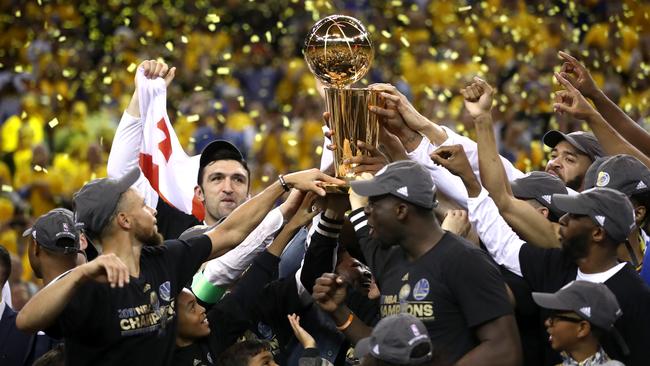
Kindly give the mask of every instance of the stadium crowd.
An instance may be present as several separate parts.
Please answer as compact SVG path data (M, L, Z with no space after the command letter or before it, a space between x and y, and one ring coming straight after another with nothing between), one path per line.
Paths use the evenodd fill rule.
M647 120L650 113L650 4L639 1L405 1L224 1L214 5L207 1L38 1L0 3L0 270L0 360L8 365L109 364L334 365L646 365L645 346L650 338L650 268L643 265L650 239L650 134ZM358 145L367 155L351 158L360 179L352 182L349 195L326 194L324 184L342 184L333 175L327 117L319 87L301 55L305 36L316 20L336 12L353 15L369 27L376 58L367 76L358 84L380 92L385 105L369 107L381 120L380 148ZM148 92L163 90L172 133L186 153L199 156L186 191L195 196L186 208L174 203L146 163Z

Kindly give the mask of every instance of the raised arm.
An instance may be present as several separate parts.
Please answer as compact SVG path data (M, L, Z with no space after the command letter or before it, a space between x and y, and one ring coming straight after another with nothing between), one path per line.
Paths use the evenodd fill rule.
M597 110L602 116L605 121L625 139L644 154L650 157L650 134L627 115L618 105L608 98L605 94L596 84L587 68L574 57L560 50L559 55L564 61L561 70L560 75L570 83L584 96L592 100Z
M556 92L554 107L555 111L561 114L567 114L578 119L585 120L589 125L605 151L608 155L625 154L631 155L637 158L647 166L650 167L650 158L621 136L602 116L599 112L594 109L580 92L569 81L562 77L559 73L555 73L555 77L565 89Z
M497 206L501 215L520 237L529 242L542 247L559 247L560 244L551 223L531 205L514 197L497 149L491 114L493 89L484 81L476 77L473 83L461 91L465 99L465 106L474 119L477 136L479 168L482 183Z
M260 193L240 206L234 211L219 225L206 233L212 241L212 251L209 258L213 258L232 248L244 240L248 235L262 220L285 191L280 181L276 181ZM283 179L287 188L295 188L302 191L312 191L324 197L325 191L320 185L324 183L344 184L344 181L329 176L316 169L312 169L284 175Z
M53 325L77 291L83 284L91 280L99 282L108 283L113 287L122 287L129 282L129 271L125 264L114 254L106 254L98 257L94 260L73 269L68 274L37 292L20 311L16 319L17 328L26 332L34 332L45 329Z

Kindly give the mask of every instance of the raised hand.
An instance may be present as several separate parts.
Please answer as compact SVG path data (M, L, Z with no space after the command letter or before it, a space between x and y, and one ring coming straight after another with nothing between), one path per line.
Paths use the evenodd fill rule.
M558 52L559 57L565 61L561 68L560 75L565 79L583 95L589 98L592 98L600 91L589 71L583 64L574 57L567 53L562 51Z
M314 286L312 295L317 304L320 306L323 311L331 313L335 311L344 301L347 295L347 286L343 278L333 273L326 273L317 279Z
M339 185L344 185L345 181L327 175L315 168L311 169L288 174L283 176L286 183L291 187L303 191L311 191L321 196L325 196L326 192L322 187L322 183L329 183Z
M315 208L314 204L318 196L312 192L302 193L302 200L299 207L295 212L293 216L288 220L287 226L293 229L298 229L303 226L309 223L322 209Z
M555 77L558 81L565 89L555 92L554 111L560 114L567 114L575 118L585 120L597 113L598 113L594 108L578 90L566 79L556 72Z
M352 168L355 174L360 174L364 172L368 172L374 175L379 170L389 163L388 158L376 148L361 141L357 141L356 147L367 154L366 154L343 160L343 164L349 164Z
M430 155L433 162L445 168L453 174L461 178L467 190L470 197L476 197L481 191L481 186L472 169L462 145L452 145L450 146L443 146L439 148Z
M462 237L466 237L471 229L471 224L469 220L467 211L463 210L448 210L444 219L441 225L441 228L448 231L458 235Z
M476 118L485 114L490 114L492 106L494 89L489 84L479 77L474 77L473 82L465 88L461 89L460 91L464 98L465 107L473 118Z
M155 60L146 60L141 63L138 67L138 69L143 69L145 77L149 79L155 79L159 77L164 78L166 86L170 86L169 85L175 76L176 67L169 68L167 64L163 62L159 62ZM136 88L138 85L137 78L135 78Z
M98 282L107 283L113 288L118 287L122 287L130 281L129 269L122 261L121 259L114 254L110 253L99 256L93 260L77 268L82 274L84 278Z
M316 343L314 339L305 329L300 326L300 317L295 314L287 315L290 324L294 332L294 334L303 347L304 349L311 348L316 348Z
M410 128L418 132L422 132L433 123L423 116L417 111L406 97L394 86L390 84L380 83L369 85L370 89L379 91L381 92L380 96L386 100L387 106L397 111L399 114L403 122ZM376 113L372 107L370 110Z

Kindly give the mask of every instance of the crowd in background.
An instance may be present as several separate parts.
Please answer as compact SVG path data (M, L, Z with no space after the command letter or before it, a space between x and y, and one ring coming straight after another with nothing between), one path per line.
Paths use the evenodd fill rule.
M568 132L584 129L582 122L553 114L551 93L558 88L551 77L558 67L557 50L567 50L581 58L604 91L633 119L647 129L650 109L650 4L642 1L528 1L504 0L468 1L372 1L313 1L291 0L267 1L222 1L217 6L208 1L37 1L2 1L0 23L0 243L11 251L14 270L10 279L14 307L17 311L38 288L26 258L22 232L35 218L56 207L70 207L72 194L89 180L106 176L106 162L116 125L133 91L134 72L140 60L159 56L178 69L176 79L168 91L168 108L176 133L188 153L197 153L215 137L230 140L242 151L252 168L252 192L258 192L279 173L318 166L322 149L322 103L301 52L305 36L316 20L333 13L349 14L361 20L370 30L375 49L375 61L362 83L388 82L397 86L423 114L435 122L472 137L473 126L458 92L475 74L483 77L500 92L493 110L501 154L523 171L538 170L546 165L547 155L539 138L552 127Z

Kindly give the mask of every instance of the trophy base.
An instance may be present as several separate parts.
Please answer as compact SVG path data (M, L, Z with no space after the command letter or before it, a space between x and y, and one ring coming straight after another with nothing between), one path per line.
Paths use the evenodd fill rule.
M341 185L340 185L328 183L322 185L322 187L326 192L328 194L342 194L347 195L349 194L350 186L349 184Z

